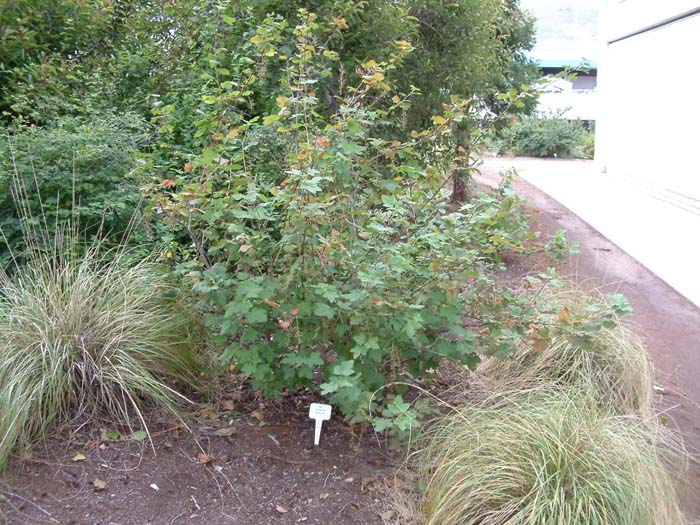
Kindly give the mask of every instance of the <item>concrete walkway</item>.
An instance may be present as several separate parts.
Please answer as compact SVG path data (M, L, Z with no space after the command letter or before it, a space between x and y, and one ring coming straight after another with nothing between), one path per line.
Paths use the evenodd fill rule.
M628 179L618 178L598 172L594 161L568 160L548 160L525 158L487 158L482 169L490 171L504 171L515 169L518 175L550 196L577 215L611 241L662 279L696 305L700 307L700 203L661 189L663 185L653 186Z

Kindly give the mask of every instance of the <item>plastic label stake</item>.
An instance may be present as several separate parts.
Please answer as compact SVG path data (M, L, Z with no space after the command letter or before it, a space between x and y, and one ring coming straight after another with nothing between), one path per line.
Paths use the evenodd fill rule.
M332 407L327 404L314 403L310 404L309 417L315 420L315 430L314 443L317 447L320 442L320 437L323 421L331 420L330 419Z

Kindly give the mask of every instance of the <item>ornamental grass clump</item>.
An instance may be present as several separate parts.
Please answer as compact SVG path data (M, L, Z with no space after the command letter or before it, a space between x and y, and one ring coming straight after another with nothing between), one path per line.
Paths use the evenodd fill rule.
M481 373L491 380L493 388L507 390L529 389L543 383L554 383L565 388L571 386L580 389L588 389L601 405L620 415L629 414L648 416L652 414L653 385L654 370L649 356L639 336L621 322L614 313L615 305L610 302L624 300L619 296L593 296L572 288L565 288L548 294L543 300L554 305L549 323L563 327L585 327L572 330L561 330L545 338L522 338L517 342L515 350L505 359L490 358L481 365Z
M171 386L189 380L193 369L190 354L184 343L183 323L178 315L169 310L162 299L166 288L152 261L146 260L133 264L127 263L128 253L124 251L104 253L98 242L81 250L59 233L47 249L40 249L40 243L30 243L30 257L25 265L13 267L11 273L0 270L0 467L7 461L8 456L40 438L54 426L89 421L101 415L128 426L135 417L145 428L144 407L157 405L173 412L184 397Z
M636 414L644 416L651 414L653 391L653 368L649 357L639 337L626 327L619 325L611 328L603 327L586 342L561 335L556 336L541 347L531 340L521 340L516 351L504 360L493 358L484 363L482 372L489 377L497 388L509 390L532 387L545 382L553 382L563 386L572 386L590 389L601 405L609 408L616 414Z
M668 431L635 416L616 416L601 408L589 394L573 390L560 390L552 385L532 391L509 394L461 409L433 427L426 437L426 447L416 454L419 471L424 481L422 510L428 525L681 525L687 522L680 511L676 490L677 480L668 468L684 458Z

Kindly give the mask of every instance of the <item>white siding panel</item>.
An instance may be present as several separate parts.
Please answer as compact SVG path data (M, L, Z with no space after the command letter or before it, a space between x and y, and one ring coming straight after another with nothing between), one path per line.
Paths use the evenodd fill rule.
M599 86L602 106L597 128L596 159L609 174L629 177L636 182L657 188L671 198L675 195L691 207L700 206L700 56L700 15L695 15L672 24L608 45L599 69Z
M672 18L694 9L700 6L699 0L608 0L606 20L603 30L603 35L606 41L610 41L658 23L664 20Z

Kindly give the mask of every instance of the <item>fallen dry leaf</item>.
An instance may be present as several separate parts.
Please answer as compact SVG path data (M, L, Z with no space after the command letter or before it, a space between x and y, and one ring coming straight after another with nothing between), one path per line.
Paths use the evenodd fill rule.
M206 464L210 463L213 459L212 457L205 453L198 453L197 456L197 461L202 464Z
M279 303L275 301L271 298L267 298L263 300L267 305L273 308L277 308L280 307L280 303Z
M226 427L216 430L214 433L215 436L224 437L229 437L236 433L236 431L237 431L235 427Z
M276 506L275 507L275 511L279 513L284 514L288 512L288 511L286 508L279 505L278 505Z
M98 478L97 478L93 481L93 485L96 491L100 491L105 490L107 485L106 482Z
M86 456L81 453L78 453L74 455L72 459L73 462L85 461L87 459Z
M235 409L235 405L233 401L231 400L225 400L224 402L223 400L222 407L223 409L228 411L232 411Z

